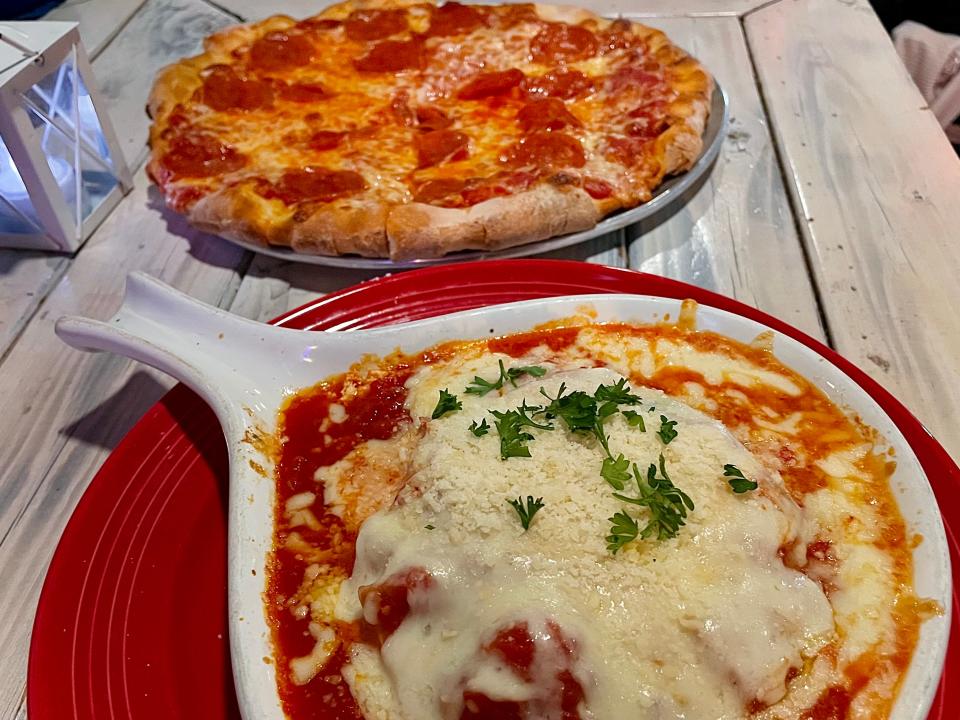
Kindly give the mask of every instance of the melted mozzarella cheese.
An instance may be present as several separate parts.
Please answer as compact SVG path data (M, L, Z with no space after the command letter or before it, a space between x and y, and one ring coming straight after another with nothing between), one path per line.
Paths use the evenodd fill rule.
M342 585L337 606L338 619L356 621L365 615L357 591L412 568L425 568L435 583L421 597L426 610L410 614L377 651L354 644L351 667L344 674L367 717L426 720L460 716L465 689L503 700L527 701L550 683L555 664L535 663L526 678L483 648L500 629L523 622L537 638L558 627L576 648L571 672L585 692L579 709L583 718L739 718L752 700L771 705L784 697L787 671L811 664L819 651L836 637L832 609L818 583L784 565L777 550L794 541L804 525L801 511L784 493L779 476L768 471L718 422L654 389L634 387L644 400L637 408L648 419L646 433L628 425L620 414L607 420L610 449L637 462L642 471L662 453L671 478L697 505L677 538L664 541L635 541L613 556L606 547L611 515L626 508L643 523L644 511L617 500L599 474L603 453L595 439L572 435L556 419L554 431L532 430L531 457L501 460L496 432L478 438L468 431L471 421L489 417L488 411L542 403L541 387L555 397L560 385L589 393L622 377L606 368L551 367L547 376L482 398L460 393L463 410L430 423L412 458L412 476L394 505L370 517L360 529L354 575ZM498 356L490 354L421 370L408 384L411 416L429 418L439 388L463 388L476 375L496 377ZM541 495L545 504L525 533L507 499ZM722 475L728 462L762 483L760 492L735 495ZM661 413L678 422L679 435L666 448L656 433Z

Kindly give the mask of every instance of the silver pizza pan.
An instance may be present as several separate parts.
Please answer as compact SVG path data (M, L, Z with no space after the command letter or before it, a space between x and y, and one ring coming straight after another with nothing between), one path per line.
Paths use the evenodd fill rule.
M396 261L384 258L368 258L356 256L329 256L302 254L283 247L265 247L234 240L229 241L249 250L288 261L344 268L390 271L458 262L534 255L564 248L593 239L635 223L682 204L688 197L687 191L697 186L710 170L718 156L728 129L729 117L728 97L720 85L715 85L709 115L704 133L703 152L688 172L667 179L657 190L651 200L637 207L610 215L592 228L584 231L550 238L496 251L463 251L449 254L442 257Z

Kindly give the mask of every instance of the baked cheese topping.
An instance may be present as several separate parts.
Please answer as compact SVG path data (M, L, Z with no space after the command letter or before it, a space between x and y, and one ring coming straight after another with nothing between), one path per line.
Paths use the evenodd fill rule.
M180 101L163 99L150 103L156 121L151 133L154 156L149 169L173 207L186 213L205 196L227 187L239 189L268 216L293 219L327 203L371 201L395 206L415 201L446 207L468 207L494 197L523 191L539 181L581 188L608 210L646 201L669 169L656 144L669 127L698 135L702 128L684 128L693 100L700 101L710 84L700 67L656 30L618 19L556 17L548 5L471 6L452 2L439 7L426 3L371 9L345 3L298 22L280 15L210 37L204 54L165 69L175 80L161 78L160 86L175 88Z
M268 596L275 625L281 696L293 720L322 708L338 717L412 720L459 719L758 718L762 720L844 720L887 717L927 608L913 596L910 542L888 486L889 460L877 435L846 416L806 380L780 364L761 341L751 347L679 325L598 325L572 319L568 326L487 341L446 344L412 357L369 358L346 374L295 397L282 416L277 547Z

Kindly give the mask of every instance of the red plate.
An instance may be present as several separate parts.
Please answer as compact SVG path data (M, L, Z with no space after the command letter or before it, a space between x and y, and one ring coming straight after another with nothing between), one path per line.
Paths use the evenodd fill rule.
M226 628L226 449L215 416L198 397L179 385L146 414L112 453L88 488L67 526L47 574L33 630L28 679L28 709L31 720L126 718L148 720L239 718L232 682ZM754 319L796 339L832 361L871 394L902 430L930 479L944 515L954 571L954 618L960 618L957 596L960 555L953 528L960 528L960 471L943 449L905 408L873 380L825 346L784 323L734 300L682 283L650 275L570 261L510 260L438 267L382 278L335 293L276 320L276 324L303 329L361 328L407 321L476 307L531 298L600 292L638 293L692 299ZM960 718L960 622L953 624L943 680L929 718Z

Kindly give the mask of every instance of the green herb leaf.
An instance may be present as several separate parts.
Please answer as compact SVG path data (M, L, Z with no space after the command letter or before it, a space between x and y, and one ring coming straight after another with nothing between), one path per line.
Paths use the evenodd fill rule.
M678 432L674 429L678 422L673 420L668 420L667 416L661 415L660 418L661 422L661 426L657 433L660 438L665 445L669 444L674 439L678 436Z
M621 452L616 459L606 457L603 461L601 471L601 475L611 486L620 491L624 490L626 484L631 478L630 471L630 463Z
M485 436L489 431L490 427L485 418L483 418L479 425L475 419L469 427L469 431L477 437Z
M541 393L552 402L541 411L549 418L561 418L571 432L589 432L594 429L597 413L597 403L595 399L583 391L575 391L565 395L565 384L561 384L556 398L551 398L541 387Z
M759 487L758 483L747 478L743 474L737 467L731 464L724 464L724 476L728 478L728 482L735 493L740 494L755 490Z
M439 392L439 399L437 405L434 410L431 417L433 419L438 419L448 413L462 409L462 402L458 400L456 396L448 392L446 388Z
M673 485L666 471L664 455L660 454L659 459L659 477L657 465L650 464L645 480L636 464L633 464L633 472L640 497L633 498L616 492L613 496L624 502L645 507L649 510L650 518L647 524L638 534L644 540L655 536L659 540L674 538L685 523L688 512L694 510L694 503L683 491Z
M538 366L525 366L506 369L502 360L498 360L500 375L495 381L488 381L478 376L465 388L465 393L483 396L493 390L500 390L508 380L516 388L516 380L524 375L529 375L535 377L541 377L547 372L545 368Z
M428 530L434 530L435 528L435 526L431 524L429 524L424 526L424 528Z
M594 395L595 399L599 402L611 402L621 405L634 405L641 402L641 398L631 393L626 378L622 378L614 385L600 385L597 389Z
M525 504L522 497L519 497L515 500L508 500L509 504L514 508L519 516L521 524L525 531L528 530L534 516L544 505L542 497L535 499L528 495Z
M511 368L507 370L507 378L515 388L516 386L515 380L525 375L529 375L532 377L541 377L547 373L545 368L538 366L520 366L522 367Z
M530 451L526 444L535 437L521 428L529 427L544 430L554 430L552 423L539 423L533 420L528 413L537 412L541 409L537 406L527 406L525 402L522 406L514 410L506 411L490 411L495 418L495 426L501 441L501 459L505 460L511 457L530 457Z
M622 411L622 413L631 427L639 427L641 432L645 432L646 430L643 416L639 413L631 410Z
M627 544L637 538L639 533L639 526L637 522L624 511L619 511L612 517L608 519L612 524L609 535L606 538L607 548L611 553L615 554Z

